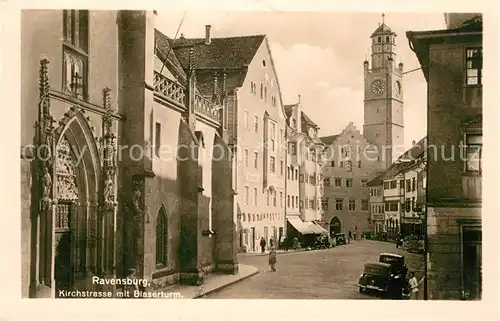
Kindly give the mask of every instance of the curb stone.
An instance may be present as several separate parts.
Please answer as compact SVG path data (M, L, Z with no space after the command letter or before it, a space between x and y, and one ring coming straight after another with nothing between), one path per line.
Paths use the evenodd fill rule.
M194 299L203 298L203 297L214 293L224 289L234 284L249 278L256 275L256 274L260 273L260 269L257 269L257 270L246 276L241 278L222 285L223 286L217 287L215 288L200 294L196 295L191 299Z

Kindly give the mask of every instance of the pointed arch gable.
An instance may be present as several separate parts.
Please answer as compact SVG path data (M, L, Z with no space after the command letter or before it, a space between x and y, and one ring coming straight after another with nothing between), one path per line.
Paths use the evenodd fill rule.
M73 152L76 156L76 161L85 181L87 195L89 196L89 200L97 201L97 192L99 189L100 165L99 151L94 134L86 118L85 118L83 109L71 107L70 112L66 113L55 132L56 146L61 144L62 139L66 138L71 146Z

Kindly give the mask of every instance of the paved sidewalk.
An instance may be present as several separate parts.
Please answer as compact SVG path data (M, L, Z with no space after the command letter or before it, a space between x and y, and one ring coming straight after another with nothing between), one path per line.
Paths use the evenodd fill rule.
M238 253L238 256L267 256L269 255L269 251L265 251L264 253L260 252L248 252ZM300 248L302 249L283 251L285 250L276 250L277 254L295 253L296 252L306 251L308 249L306 248Z
M253 276L259 273L259 269L250 265L239 264L239 269L238 273L233 275L221 274L211 274L206 277L202 286L198 286L175 285L168 288L168 292L175 293L180 293L183 299L193 299L200 298L206 295L216 292L236 283Z

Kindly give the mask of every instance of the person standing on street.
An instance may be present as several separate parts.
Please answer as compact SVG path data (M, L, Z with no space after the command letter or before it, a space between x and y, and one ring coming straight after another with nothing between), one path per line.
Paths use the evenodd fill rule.
M277 255L276 250L274 246L271 246L271 248L269 254L269 264L271 271L275 272L276 270L275 263L276 265L277 259Z
M261 248L261 252L264 253L265 251L266 242L264 238L262 237L261 236L260 244Z
M417 281L417 279L415 276L414 272L411 272L410 275L409 283L410 289L410 299L414 300L418 300L419 298L419 290L418 288L420 284L421 284L425 277L425 276L419 281Z

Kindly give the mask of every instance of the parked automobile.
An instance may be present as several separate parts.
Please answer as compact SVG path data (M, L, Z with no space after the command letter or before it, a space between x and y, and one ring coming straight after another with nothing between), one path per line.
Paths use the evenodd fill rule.
M391 253L381 253L379 256L379 262L382 263L390 264L392 268L391 270L394 275L400 275L405 280L408 272L408 269L405 263L405 259L403 255Z
M376 239L380 241L387 241L388 237L387 233L385 232L379 232L377 235Z
M349 241L346 237L344 233L338 233L334 235L335 241L336 241L336 245L344 245L349 243Z
M314 248L317 249L325 249L330 247L330 242L329 238L327 234L322 234L317 237L313 245Z
M389 298L396 299L406 298L407 291L404 291L406 287L406 280L399 274L395 274L392 265L388 263L378 262L369 262L364 265L364 269L358 280L359 293L368 292L377 292Z
M424 240L420 239L410 239L405 242L404 243L404 249L409 252L419 253L423 253L425 251L425 247Z

